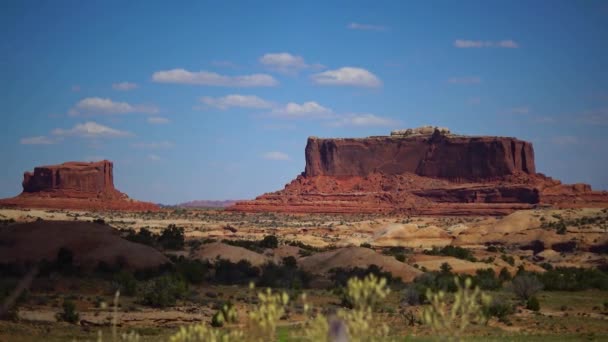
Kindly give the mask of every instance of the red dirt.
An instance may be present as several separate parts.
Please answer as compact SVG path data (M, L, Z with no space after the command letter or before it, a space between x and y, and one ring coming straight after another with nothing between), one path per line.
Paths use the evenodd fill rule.
M337 213L395 213L437 215L504 215L520 209L528 209L541 205L549 205L562 208L581 207L608 207L608 192L592 191L590 186L585 184L564 185L560 182L535 171L534 151L531 143L508 137L470 137L445 135L435 131L433 135L406 137L385 136L359 139L329 139L309 138L306 148L306 171L279 191L262 195L254 200L238 202L228 210L252 212Z
M138 201L131 199L125 194L115 189L113 182L113 163L105 160L98 162L71 162L55 165L36 167L33 172L25 172L23 183L23 192L16 197L0 200L0 206L26 208L73 209L90 210L156 211L160 209L156 204Z

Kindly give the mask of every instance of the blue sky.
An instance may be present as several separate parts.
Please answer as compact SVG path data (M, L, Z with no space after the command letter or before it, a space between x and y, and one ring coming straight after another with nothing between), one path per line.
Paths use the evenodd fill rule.
M1 1L0 5L0 91L3 123L0 127L0 159L4 161L0 181L0 198L19 194L23 172L39 165L75 160L111 159L115 164L115 185L133 198L171 204L194 199L241 199L280 189L304 169L304 148L308 136L353 137L388 134L389 130L430 124L449 127L456 133L513 136L534 142L537 170L566 182L587 182L600 189L608 189L608 9L606 1L437 1L431 2L381 1L222 1Z

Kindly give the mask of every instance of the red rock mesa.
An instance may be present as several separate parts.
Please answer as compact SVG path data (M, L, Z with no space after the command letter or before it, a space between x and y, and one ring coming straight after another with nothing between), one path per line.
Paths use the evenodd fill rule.
M536 172L532 143L509 137L471 136L454 135L446 128L426 126L420 128L394 131L388 136L376 136L365 138L329 139L309 137L305 151L306 163L305 171L280 191L265 194L251 201L240 201L229 210L252 212L262 211L315 213L393 213L453 215L504 215L516 210L548 205L559 207L608 207L608 193L595 191L587 184L564 185L559 181Z
M131 199L125 194L115 189L113 182L113 163L108 160L96 162L67 162L62 164L36 167L33 172L25 172L23 182L23 193L13 198L0 200L0 206L26 208L80 209L87 210L131 210L135 211L158 210L158 206L152 203L141 202Z

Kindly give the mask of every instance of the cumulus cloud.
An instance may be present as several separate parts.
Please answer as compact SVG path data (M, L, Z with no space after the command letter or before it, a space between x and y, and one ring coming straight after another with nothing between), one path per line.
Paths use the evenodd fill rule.
M139 105L134 105L124 102L116 102L108 98L90 97L81 100L69 110L69 115L73 116L103 114L103 115L114 114L142 113L153 114L158 112L158 108L153 106Z
M55 144L57 140L48 137L46 136L37 136L33 137L29 137L20 139L20 144L27 145L46 145Z
M136 83L126 82L122 82L120 83L116 83L112 84L112 88L115 90L123 91L127 91L132 90L138 88L138 86Z
M76 125L70 129L56 129L52 131L52 134L56 136L72 136L88 138L100 138L119 137L123 137L133 135L128 132L115 129L93 122L87 122L85 123Z
M257 96L249 95L230 94L226 96L220 97L209 97L207 96L199 98L201 99L199 100L207 106L225 110L231 107L248 108L255 108L257 109L270 108L274 106L271 102L264 100Z
M382 85L382 83L378 77L366 69L354 67L343 67L335 70L330 70L312 75L313 82L320 85L338 85L364 87L378 87Z
M386 31L388 28L385 26L381 25L365 24L353 22L352 22L347 25L348 30L349 29L356 30L377 31Z
M167 124L171 121L169 119L162 117L149 117L148 119L147 117L147 122L151 124Z
M455 84L467 85L472 84L477 84L481 83L481 79L478 77L471 76L469 77L456 77L450 78L448 79L448 83Z
M279 82L270 75L264 74L256 74L236 76L232 76L222 75L217 73L205 71L192 72L184 69L170 69L172 70L157 71L151 76L154 82L198 85L230 87L263 87L276 86Z
M291 102L279 108L275 108L271 113L272 116L280 117L285 118L326 118L331 116L333 112L331 109L325 107L314 101L310 101L300 104Z
M458 39L453 42L454 47L459 48L485 48L489 47L504 48L518 48L519 44L512 40L491 41L471 40Z
M267 152L262 155L263 159L270 160L285 161L290 160L290 159L289 155L283 152L275 151L270 151L272 152Z
M130 146L137 148L146 149L167 149L172 148L176 145L172 142L168 141L161 141L159 142L144 142L134 143Z
M349 114L330 124L331 126L335 126L339 127L344 126L357 126L361 127L378 126L392 126L397 124L398 122L392 119L377 116L373 114L364 113L360 114Z
M301 56L296 56L286 52L281 53L268 53L259 58L259 62L263 65L273 70L285 73L296 73L301 70L309 67Z

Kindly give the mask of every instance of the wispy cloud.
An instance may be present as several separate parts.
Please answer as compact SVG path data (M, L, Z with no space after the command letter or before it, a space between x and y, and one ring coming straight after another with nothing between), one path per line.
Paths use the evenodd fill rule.
M512 40L491 41L471 40L458 39L453 42L454 47L459 48L487 48L491 47L498 48L519 48L519 44Z
M170 120L166 118L162 117L149 117L148 119L147 117L147 122L151 124L166 124L170 123Z
M527 106L519 106L521 107L516 107L507 109L506 112L512 114L529 114L530 112L530 108Z
M382 25L366 24L359 23L355 22L352 22L347 25L348 30L349 29L354 30L377 31L387 31L388 29L387 27Z
M587 111L577 114L579 118L578 121L585 124L598 125L608 125L608 108L601 108L599 109Z
M200 101L207 106L220 109L225 110L232 107L261 109L266 108L270 108L274 106L272 102L267 101L257 96L249 95L232 94L221 97L213 97L205 96L200 98Z
M168 141L162 141L158 142L144 142L134 143L130 145L135 148L146 149L169 149L174 147L176 145L172 142Z
M20 144L27 145L49 145L54 144L58 141L56 140L46 136L37 136L33 137L29 137L20 139Z
M314 83L321 85L335 85L365 87L380 87L382 84L381 80L375 75L366 69L355 67L343 67L341 68L327 71L315 74L311 76Z
M314 101L309 101L301 104L290 102L285 105L275 109L271 112L271 116L279 117L284 118L324 118L331 117L333 112L330 108L325 107Z
M348 114L336 121L329 125L338 127L345 126L356 126L360 127L379 126L393 126L399 123L395 120L378 116L374 114L364 113L359 114Z
M116 83L112 84L112 88L115 90L123 91L127 91L132 90L138 88L138 86L136 83L126 82L122 82L120 83Z
M87 138L98 138L121 137L129 136L133 135L129 132L115 129L99 124L95 122L88 122L84 123L75 125L72 129L60 129L58 128L52 131L52 134L56 136L73 136Z
M468 77L453 77L448 79L448 83L452 84L467 85L473 84L477 84L481 83L481 77L470 76Z
M262 158L268 160L285 161L290 160L290 159L289 155L283 152L275 151L270 151L272 152L267 152L262 155Z
M268 53L259 58L259 62L266 67L271 70L286 74L296 74L300 71L304 69L314 69L318 70L324 67L320 64L311 64L306 63L303 57L295 55L285 52L279 53Z
M194 72L183 69L172 69L170 70L158 71L153 73L152 78L154 82L165 83L185 84L211 86L230 87L266 87L275 86L279 83L273 76L266 74L257 74L234 76L229 76L207 71L202 71Z
M108 98L91 97L80 100L75 106L73 106L68 113L72 116L91 115L127 114L130 113L139 113L154 114L159 112L158 108L154 106L142 105L134 105L124 102L116 102Z

